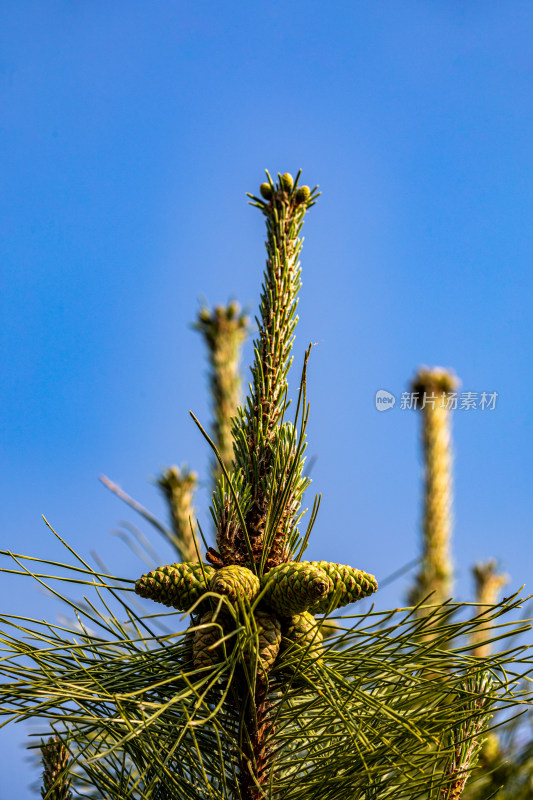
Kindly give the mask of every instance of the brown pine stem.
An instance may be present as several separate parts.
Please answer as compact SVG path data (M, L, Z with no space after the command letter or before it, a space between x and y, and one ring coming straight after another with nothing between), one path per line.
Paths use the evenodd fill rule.
M259 788L269 786L273 752L271 742L274 731L271 720L272 704L268 698L268 691L263 681L257 680L255 697L248 700L245 718L245 727L247 740L244 744L243 753L241 760L240 783L241 800L264 800L264 789Z

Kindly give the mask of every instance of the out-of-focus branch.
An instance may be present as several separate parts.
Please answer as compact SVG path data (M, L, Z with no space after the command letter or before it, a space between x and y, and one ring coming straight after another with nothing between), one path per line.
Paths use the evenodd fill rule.
M193 499L197 484L197 475L186 468L179 469L175 466L171 466L158 478L158 484L169 504L170 517L174 536L172 541L176 548L182 561L187 562L198 562L197 549L195 538L194 527L196 518L193 503Z
M494 606L497 602L500 591L508 582L508 576L497 572L497 563L493 560L486 561L488 562L476 564L472 569L475 582L475 592L476 602L481 606L480 611L482 611L484 606ZM488 621L487 624L478 627L472 635L472 643L476 645L472 654L480 658L484 658L489 656L491 651L491 644L484 641L490 637L489 633L491 626Z
M240 359L242 346L249 333L249 321L236 302L232 302L225 306L217 306L211 311L206 307L201 309L194 327L201 332L207 347L210 367L209 380L212 399L213 421L212 428L214 441L228 472L232 468L233 454L232 420L241 401L241 388ZM218 461L214 458L212 468L213 478L215 482L222 472Z
M112 481L106 476L102 474L99 479L105 487L122 500L131 508L137 512L167 539L174 544L174 537L171 531L161 524L153 514L129 495L117 484Z
M424 462L424 508L422 530L423 535L421 568L410 594L410 602L415 604L432 592L430 603L443 603L451 596L453 573L450 551L451 537L451 509L452 497L450 412L451 406L450 399L458 384L456 377L450 372L443 369L422 367L416 375L411 388L422 417L422 438Z

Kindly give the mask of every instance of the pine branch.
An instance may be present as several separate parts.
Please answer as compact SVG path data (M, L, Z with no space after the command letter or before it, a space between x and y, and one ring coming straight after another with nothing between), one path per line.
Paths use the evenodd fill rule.
M304 442L296 436L295 428L283 420L287 404L287 376L291 361L291 352L296 324L297 295L301 284L298 258L302 247L301 232L305 213L317 198L317 192L306 187L298 187L289 174L281 175L275 185L267 172L268 182L261 186L262 199L251 196L253 203L265 214L267 233L267 259L261 296L258 334L254 343L255 356L249 399L234 423L234 476L239 487L239 501L245 520L246 534L237 519L237 511L224 483L220 482L215 493L215 513L217 528L217 543L221 564L236 563L250 566L250 554L245 540L247 535L251 544L253 562L262 568L267 569L288 559L288 541L294 528L296 514L306 481L302 476ZM273 513L276 519L276 528L271 533L266 563L262 563L265 539L269 535L268 522Z
M304 646L286 640L274 669L263 680L256 666L262 640L256 614L242 605L238 625L225 642L226 655L208 667L194 664L189 634L174 633L158 636L151 632L152 614L140 617L128 604L128 596L115 585L121 581L94 572L92 594L79 604L58 593L77 619L71 624L48 623L38 620L2 617L2 643L0 713L19 721L28 719L68 731L69 749L76 755L75 784L79 794L88 789L109 800L152 800L156 795L194 800L232 800L255 796L291 800L344 800L367 795L384 800L424 798L441 734L477 716L467 706L482 694L465 689L465 673L473 678L488 668L494 676L493 711L508 705L519 708L517 661L525 671L532 666L524 648L506 648L505 639L529 625L507 623L505 615L515 615L519 601L515 596L491 611L492 636L503 644L482 666L471 659L469 637L477 622L468 618L466 606L439 607L434 618L415 618L409 610L367 613L338 618L339 632L319 648L310 638ZM65 563L64 568L86 586L89 568ZM462 777L463 758L457 772L436 771L435 781ZM170 629L177 630L179 616L162 608ZM56 573L38 582L53 592ZM430 628L434 637L430 644L419 645ZM210 645L215 652L221 643L220 635ZM46 574L46 562L37 566L38 574ZM192 628L193 635L203 629L200 623ZM246 695L249 705L238 704Z
M217 551L209 550L206 558L218 568L247 567L259 575L289 559L297 538L297 515L303 493L308 482L303 476L303 457L307 411L305 399L305 369L302 377L303 405L300 396L294 426L283 422L287 403L287 379L296 324L297 295L301 284L298 258L302 244L300 234L306 210L313 204L316 194L307 187L299 188L287 172L274 184L267 172L268 182L260 186L263 199L252 197L253 203L265 214L267 231L267 261L262 290L250 394L246 404L235 420L232 433L234 459L230 470L221 447L214 447L224 473L217 482L213 500L213 514L217 531ZM240 725L241 757L239 769L239 792L242 800L259 800L264 794L271 768L271 749L265 741L272 732L271 707L265 682L265 663L259 656L245 681L236 685L236 703L243 711ZM278 624L271 612L268 625ZM276 642L273 653L274 660L280 645ZM300 421L300 436L295 434Z
M56 624L24 617L1 617L0 712L12 721L39 720L68 736L74 791L112 800L268 800L421 800L436 786L440 800L459 797L474 761L489 709L519 708L531 693L517 687L532 665L525 649L508 638L531 628L527 622L509 623L501 616L515 613L521 601L515 595L471 619L466 605L437 602L422 614L407 608L339 617L328 639L322 616L372 594L377 588L376 578L362 570L325 561L301 561L319 504L316 499L305 535L298 534L302 495L308 483L303 471L309 408L306 395L307 350L293 422L287 422L287 375L291 360L300 277L298 259L304 214L318 196L286 174L261 186L261 198L251 198L267 219L267 258L249 399L234 421L234 461L229 469L217 445L194 418L221 466L212 505L219 551L208 549L209 565L194 560L153 569L134 582L94 570L59 536L74 562L64 564L3 552L15 564L4 571L31 578L68 608L70 620ZM471 656L471 637L481 625L493 641L509 641L482 661ZM450 497L445 491L426 512L442 541L446 526L435 523ZM132 593L178 611L142 612L128 603ZM442 419L440 432L428 447L428 458L446 465ZM86 587L87 595L78 603L60 591L65 581ZM167 530L113 484L112 489L161 531ZM167 472L164 489L169 493L185 475ZM191 614L192 624L181 632L181 613ZM484 671L490 671L496 688L488 690ZM437 498L437 465L430 482Z
M208 348L210 367L210 385L213 402L213 430L215 443L227 468L231 468L233 455L232 420L236 413L239 402L241 381L239 371L240 351L247 334L248 321L246 316L240 313L237 303L231 303L226 307L217 306L211 314L206 307L200 311L195 327L202 333ZM174 537L172 541L182 561L187 562L197 562L199 549L193 526L196 518L193 501L197 485L196 473L173 466L166 470L157 481L168 503ZM212 471L215 482L222 472L218 461L214 459Z
M493 559L483 563L478 563L472 569L475 582L475 598L480 608L482 619L483 611L489 615L491 610L497 603L501 588L508 582L508 577L497 572L497 564ZM478 772L482 771L485 775L483 790L489 797L491 793L490 788L497 790L501 776L501 764L504 759L499 736L494 730L487 734L480 750ZM471 636L471 642L474 646L473 655L480 659L488 659L492 651L490 622L478 626ZM477 796L475 784L467 793L467 797Z

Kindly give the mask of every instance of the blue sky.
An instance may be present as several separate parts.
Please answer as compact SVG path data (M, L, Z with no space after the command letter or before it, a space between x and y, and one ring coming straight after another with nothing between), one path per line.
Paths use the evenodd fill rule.
M398 408L377 414L373 396L381 387L399 396L419 364L454 367L465 391L498 391L497 409L454 414L456 594L471 598L470 566L477 560L496 556L516 587L531 582L530 508L532 432L527 422L533 393L531 348L533 9L530 2L296 2L13 2L5 0L0 11L2 200L1 363L1 525L3 545L26 553L63 557L41 520L41 513L85 556L95 549L117 573L136 578L143 566L110 531L134 516L97 482L103 471L161 517L166 513L152 480L167 464L187 462L207 478L209 454L187 411L208 421L204 352L191 327L201 296L213 304L234 297L255 312L264 262L263 221L244 195L257 189L265 170L302 172L305 183L320 185L323 195L306 220L300 317L295 350L296 370L311 340L309 455L316 455L312 487L324 496L309 555L347 562L384 577L418 555L421 475L418 415ZM23 579L3 579L0 589L4 611L55 617L57 605ZM20 745L28 729L0 731L5 795L30 798ZM385 606L403 604L409 576L385 589L378 601ZM207 520L206 482L197 502L200 519Z

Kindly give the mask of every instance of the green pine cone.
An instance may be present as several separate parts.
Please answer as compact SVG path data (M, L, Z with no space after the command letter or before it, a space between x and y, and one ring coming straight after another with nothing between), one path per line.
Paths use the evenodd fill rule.
M270 184L265 182L260 185L260 192L262 196L265 200L270 200L272 197L272 188Z
M178 656L181 670L186 671L189 669L193 660L194 642L194 632L190 628L186 631L181 643L182 646Z
M260 589L260 582L258 578L252 571L245 567L234 565L229 565L220 569L215 572L210 581L210 587L211 591L228 597L232 603L236 603L245 599L251 603L259 593Z
M204 581L201 565L196 563L174 563L154 570L142 576L136 582L134 591L142 597L152 599L165 605L186 612L207 590ZM215 571L213 567L206 565L202 566L208 582Z
M280 181L282 189L285 191L289 192L293 189L294 181L293 176L289 173L284 173L281 177Z
M341 591L340 597L333 608L338 608L347 605L372 594L377 590L378 584L374 576L346 565L342 565L323 561L315 561L311 562L302 562L325 572L329 577L333 586L332 590L312 608L313 613L327 613L330 608L331 602L335 593Z
M295 200L298 204L306 202L310 199L311 193L309 186L305 185L299 188L298 188L295 194Z
M257 643L258 647L257 654L257 676L263 681L273 666L279 651L282 637L280 620L270 612L262 610L257 610L254 615L258 636ZM252 654L249 643L245 648L243 655L245 662L250 670L255 666L255 658L252 658Z
M285 650L297 643L305 649L308 655L317 655L322 651L323 635L321 630L318 626L318 622L310 612L304 612L301 614L292 616L284 621L282 632L281 652Z
M281 642L281 624L277 617L264 611L257 611L255 614L255 621L258 629L259 651L259 664L262 670L265 674L270 671L275 661L278 654Z
M265 590L264 601L273 611L282 616L290 616L301 613L313 607L323 598L327 597L333 591L333 583L325 571L307 562L289 562L273 568L263 577L261 588Z
M197 669L214 666L223 659L225 649L223 644L215 645L225 635L222 618L219 613L214 623L208 627L194 631L193 648L193 659L194 665ZM215 611L209 610L203 614L200 620L200 624L206 625L212 621Z
M321 630L318 626L318 622L310 612L304 612L301 614L290 617L285 623L283 630L282 648L285 649L293 643L297 642L304 647L314 648L316 647L320 649L324 638Z

